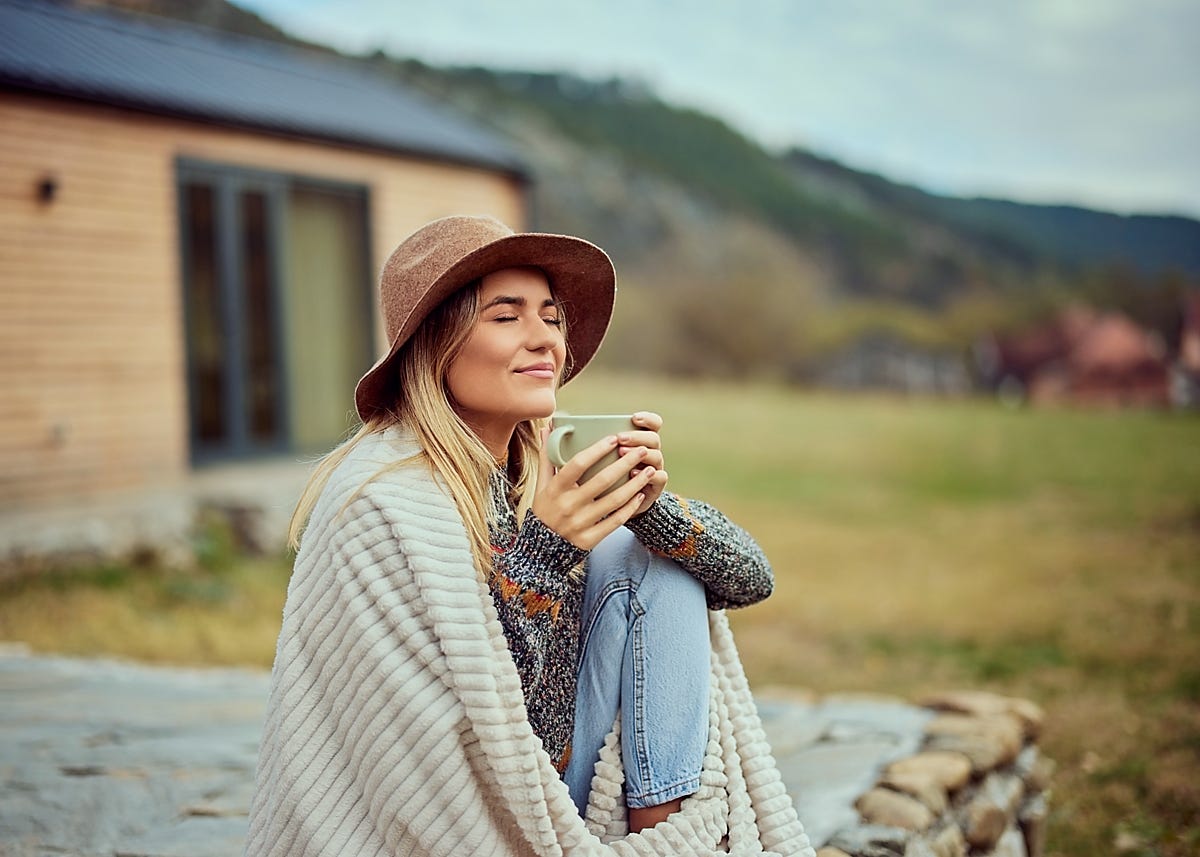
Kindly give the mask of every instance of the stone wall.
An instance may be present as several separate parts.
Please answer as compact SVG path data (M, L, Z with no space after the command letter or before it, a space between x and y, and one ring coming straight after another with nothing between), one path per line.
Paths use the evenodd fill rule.
M51 568L85 567L98 564L154 562L172 567L187 567L195 563L194 537L205 525L225 526L237 549L250 553L275 553L284 550L291 512L313 467L310 462L281 458L198 469L168 488L152 491L132 491L72 504L64 503L54 509L0 510L0 580L27 575Z
M858 821L835 832L818 852L818 857L962 857L969 854L996 857L1042 857L1049 782L1054 763L1041 755L1037 742L1043 715L1033 702L976 691L940 694L922 701L921 706L930 711L917 752L889 761L879 772L874 785L855 800Z

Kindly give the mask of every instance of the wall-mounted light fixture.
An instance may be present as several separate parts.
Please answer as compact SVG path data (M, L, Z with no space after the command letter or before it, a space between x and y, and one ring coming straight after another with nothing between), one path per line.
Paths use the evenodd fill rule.
M39 179L36 184L36 195L39 202L43 204L50 204L56 197L59 190L59 180L54 174L46 174Z

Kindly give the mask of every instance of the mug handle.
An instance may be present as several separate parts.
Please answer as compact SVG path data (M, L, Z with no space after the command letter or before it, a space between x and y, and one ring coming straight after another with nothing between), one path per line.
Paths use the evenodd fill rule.
M563 440L574 432L574 425L566 424L567 425L556 426L551 432L547 440L547 455L552 464L556 467L561 467L565 464L567 459L563 454L561 447Z

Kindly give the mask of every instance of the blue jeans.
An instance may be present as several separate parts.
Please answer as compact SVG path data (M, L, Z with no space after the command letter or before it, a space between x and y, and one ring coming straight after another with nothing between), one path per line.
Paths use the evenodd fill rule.
M623 526L594 548L589 557L583 606L578 683L572 755L563 777L582 816L600 749L620 712L622 761L625 771L625 794L628 807L655 806L696 792L708 735L710 645L704 587L675 563L648 551Z

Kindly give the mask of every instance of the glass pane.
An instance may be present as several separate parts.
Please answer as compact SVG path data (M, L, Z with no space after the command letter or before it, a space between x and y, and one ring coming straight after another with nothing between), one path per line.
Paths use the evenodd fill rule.
M240 194L242 230L242 281L244 292L244 344L246 360L245 392L248 436L256 442L270 442L277 439L280 432L279 415L280 377L272 295L272 280L266 195L259 191L245 191Z
M191 372L193 404L193 434L201 443L216 443L226 439L228 431L226 407L226 343L221 318L222 312L221 293L218 285L215 219L215 195L212 186L188 183L184 188L187 224L186 244L188 269L185 273L187 285L187 311L189 362Z
M363 193L359 192L296 186L289 195L285 296L288 361L297 385L289 399L292 438L297 449L308 453L330 448L356 419L353 409L353 390L358 377L372 364L373 354L369 261L366 257L366 217Z

